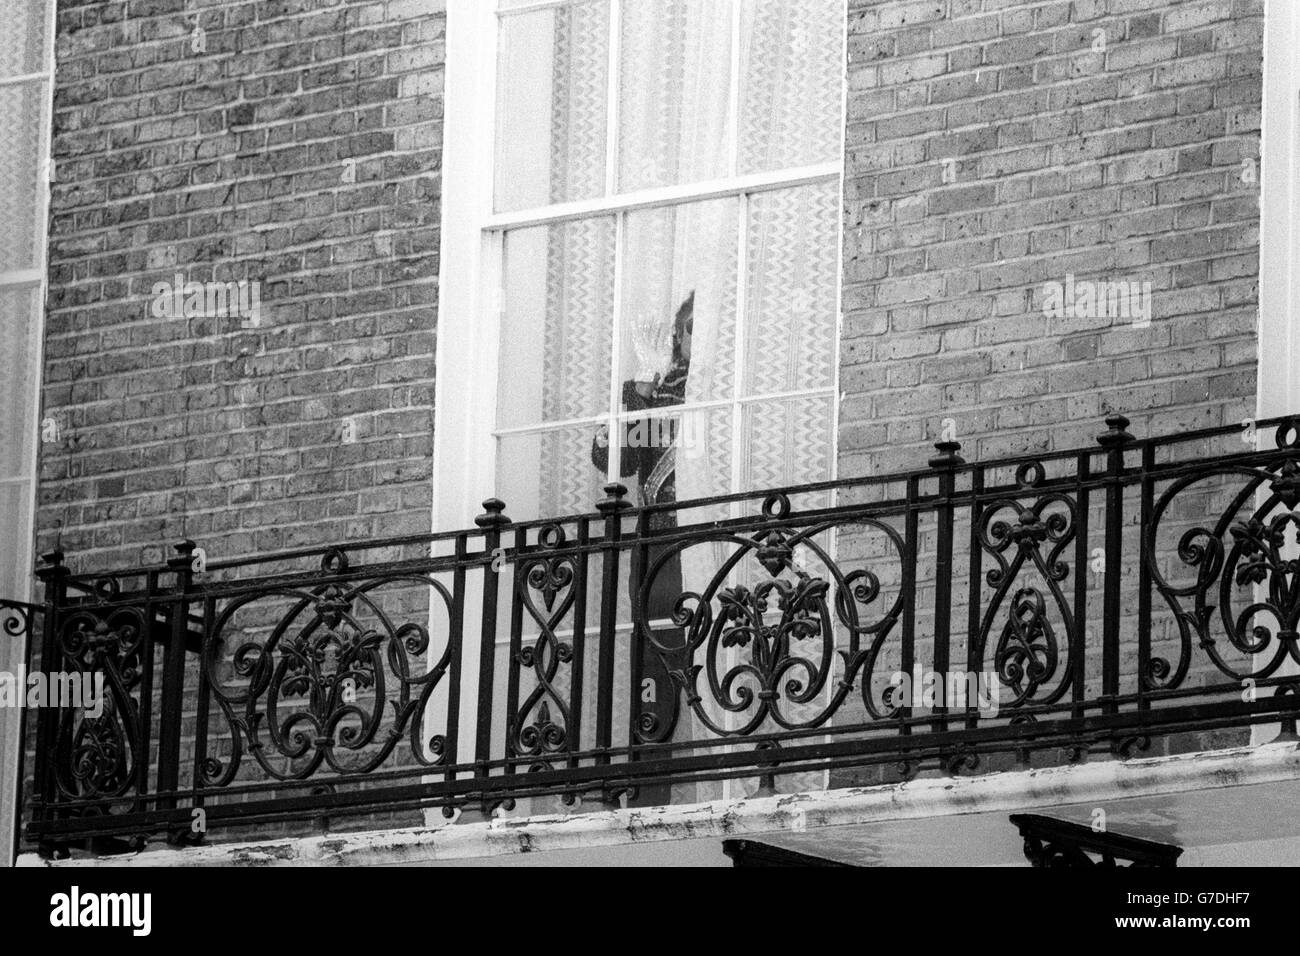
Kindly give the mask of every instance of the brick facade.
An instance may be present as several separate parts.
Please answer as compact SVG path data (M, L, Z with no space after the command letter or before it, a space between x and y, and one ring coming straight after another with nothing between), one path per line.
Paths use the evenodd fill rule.
M77 570L159 561L181 537L195 538L215 557L427 529L430 504L434 346L438 260L444 19L438 0L206 2L124 0L60 3L58 35L44 415L60 424L60 440L41 449L38 547L62 546ZM179 275L187 282L258 281L261 293L260 319L155 317L153 289Z
M61 423L60 442L43 446L37 545L64 548L75 571L160 561L179 538L195 538L215 558L429 529L435 334L438 268L443 20L438 0L205 2L135 0L64 5L60 12L44 415ZM1255 412L1262 3L1113 0L865 2L850 2L839 455L841 477L921 467L948 425L971 459L1089 444L1110 411L1127 413L1137 436L1240 421ZM152 316L153 286L180 273L186 281L260 281L261 321ZM1050 282L1150 284L1150 325L1111 315L1044 315ZM967 613L958 586L954 621ZM833 783L871 782L854 773ZM195 50L195 12L204 40ZM924 605L934 581L920 581Z
M213 554L238 554L428 528L441 115L442 14L437 3L248 2L200 7L206 52L194 52L193 19L182 0L67 5L60 13L45 414L62 424L60 443L43 447L38 547L61 546L86 568L155 560L179 537L199 539ZM947 421L969 455L982 458L1087 443L1108 411L1129 413L1135 435L1236 421L1252 413L1255 388L1262 7L1260 2L856 2L850 6L840 438L841 475L874 474L920 464ZM262 283L262 325L244 330L237 319L153 318L151 287L180 273L187 281L255 279ZM1144 329L1118 317L1043 316L1044 286L1065 280L1151 283L1152 322Z
M868 475L921 466L948 419L967 456L981 459L1090 444L1108 412L1127 413L1136 436L1231 423L1254 414L1257 352L1259 147L1263 9L1260 1L1174 2L1167 0L939 0L854 3L850 7L840 437L841 475ZM1123 317L1043 314L1045 283L1065 283L1068 275L1080 281L1151 283L1151 323L1142 329Z

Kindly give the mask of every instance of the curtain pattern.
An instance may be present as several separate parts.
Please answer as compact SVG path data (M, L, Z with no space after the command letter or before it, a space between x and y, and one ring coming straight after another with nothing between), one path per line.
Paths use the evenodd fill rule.
M39 198L44 186L39 180L43 169L42 104L47 94L45 81L34 81L0 87L0 132L6 145L0 152L0 216L6 227L0 231L0 272L34 268L40 263L41 253L36 244Z
M543 387L544 419L552 421L582 417L586 396L608 391L608 364L612 339L613 290L608 280L614 255L608 228L598 219L551 226L546 275L548 312L546 321ZM605 146L607 15L600 4L587 3L558 8L555 16L552 82L551 197L556 202L573 195L592 195L602 193ZM558 433L543 441L541 501L552 505L554 515L589 511L595 503L589 492L601 482L588 453L574 454L573 443Z
M834 0L792 3L787 0L743 0L738 168L741 173L794 167L839 160L843 22L844 8Z

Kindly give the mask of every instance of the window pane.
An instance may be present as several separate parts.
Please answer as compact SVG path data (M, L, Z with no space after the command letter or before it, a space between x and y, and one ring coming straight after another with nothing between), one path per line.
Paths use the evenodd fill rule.
M728 173L729 159L725 154L730 72L731 8L729 0L639 0L622 4L620 103L619 111L620 149L619 188L623 191L719 178Z
M606 416L609 410L613 299L614 230L613 219L600 218L511 231L505 238L505 272L498 381L498 427L505 428L591 416Z
M731 485L732 413L730 405L708 409L683 409L624 420L619 423L622 444L618 480L628 487L630 499L637 504L664 504L727 493ZM692 521L706 520L705 515L692 513ZM656 518L654 524L660 526L661 519Z
M833 409L831 396L815 396L749 403L744 408L741 441L741 491L768 489L827 480L832 472Z
M43 144L41 140L42 100L47 95L44 81L31 81L0 88L0 133L4 138L4 148L0 150L0 220L5 226L0 232L0 272L34 268L40 264L40 253L36 241L38 198L45 187L39 181L43 163Z
M30 482L0 484L0 533L9 553L7 560L0 562L0 594L13 599L27 599L32 590L32 584L26 575L20 575L19 568L23 561L18 555L30 552L32 545L29 511L31 507L32 493ZM5 616L0 612L0 628L4 626ZM14 640L6 635L7 642Z
M626 411L731 398L734 376L738 201L726 199L639 211L628 214L625 231L626 242L619 363L621 388L620 407Z
M836 325L836 285L839 202L836 182L755 194L750 198L746 245L748 261L744 389L747 396L833 386Z
M498 113L495 200L496 211L508 211L603 195L605 174L609 14L606 2L586 2L508 16L501 21L498 78Z
M603 469L597 466L601 450L597 442L601 429L594 425L556 428L542 432L503 436L498 439L497 478L496 494L506 503L506 514L515 521L592 512L596 502L605 496L601 489L607 480Z
M840 0L745 0L742 12L741 74L738 163L740 173L788 168L838 160L840 151L841 102L844 8Z
M45 31L48 0L5 0L5 29L0 32L0 77L5 77L40 72L45 68Z
M41 304L39 284L16 288L0 289L0 407L7 411L0 418L0 446L5 452L0 458L0 478L25 477L28 473L30 452L38 431L36 410L33 403L36 378L37 335L40 328Z

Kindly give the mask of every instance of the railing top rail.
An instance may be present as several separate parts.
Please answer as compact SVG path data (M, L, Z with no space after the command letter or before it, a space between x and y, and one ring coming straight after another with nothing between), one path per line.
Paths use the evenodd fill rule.
M964 482L968 476L1032 465L1043 466L1107 453L1104 431L1096 445L967 461L954 454L937 469L938 458L925 467L873 476L856 476L757 491L746 491L639 506L623 498L627 490L618 484L604 486L608 497L596 505L596 511L520 521L509 520L508 505L491 498L483 503L490 511L478 519L479 527L305 547L205 562L208 573L235 572L317 558L324 564L343 557L398 548L427 548L428 560L408 558L364 563L369 568L417 565L424 571L435 570L459 553L468 561L481 560L484 552L470 547L494 532L536 533L553 526L586 526L593 529L590 550L603 548L599 530L612 512L641 527L651 515L670 512L682 514L744 503L759 504L776 499L935 480L942 469L963 482L947 497L931 492L803 511L803 516L852 510L882 515L911 507L924 507L942 498L960 502L973 494ZM1209 427L1154 437L1131 436L1124 430L1129 422L1120 415L1106 419L1114 434L1122 434L1121 451L1142 455L1158 449L1244 433L1242 424ZM175 560L170 562L65 574L67 583L90 589L106 581L168 574L176 570ZM1286 415L1250 422L1258 433L1277 427L1276 444L1300 441L1300 415ZM759 516L681 522L679 531L748 526ZM264 579L291 581L320 573L294 569L258 576ZM1195 464L1231 459L1245 461L1249 454L1197 457ZM1118 476L1126 482L1139 479L1146 472L1140 463ZM1082 477L1073 475L1068 478L1045 478L1040 485L1078 484ZM1014 490L1014 483L983 488L981 496ZM1095 471L1086 482L1095 486L1115 478ZM1178 462L1159 465L1153 471L1166 472L1181 467ZM1253 454L1266 457L1276 448L1263 448Z

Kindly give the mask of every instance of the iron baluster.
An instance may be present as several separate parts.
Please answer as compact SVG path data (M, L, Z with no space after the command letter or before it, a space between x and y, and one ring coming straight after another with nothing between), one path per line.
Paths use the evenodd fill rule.
M475 757L477 777L488 777L488 764L491 758L492 726L499 576L497 564L503 529L511 523L504 513L505 505L500 499L490 498L483 502L484 512L474 520L483 531L486 561L483 565L482 617L480 635Z
M604 485L606 496L595 506L604 518L604 531L602 541L602 586L600 619L596 729L597 764L606 765L610 762L609 750L612 744L613 706L618 598L619 543L621 538L622 513L632 507L625 499L627 488L618 482Z
M1106 418L1108 430L1097 437L1097 441L1107 452L1107 465L1103 605L1102 689L1104 714L1118 713L1118 706L1114 699L1119 694L1120 674L1120 628L1123 530L1123 499L1124 447L1135 439L1126 430L1130 420L1120 414Z
M162 679L160 708L157 780L158 792L161 796L158 805L160 812L176 808L175 792L178 788L185 681L186 645L188 626L189 597L193 579L193 556L197 545L191 540L185 540L174 547L178 555L168 562L176 577L175 598L170 601L156 593L150 595L155 610L150 611L150 621L156 620L157 611L166 608L170 614L168 643L164 649L164 669Z
M935 511L937 535L935 566L935 577L933 671L937 679L943 681L946 689L950 663L951 601L953 560L955 472L965 461L957 454L961 444L952 440L935 443L938 454L929 460L930 467L939 471L939 496ZM942 732L947 729L947 701L939 697L932 711L934 718L932 725L933 731Z

